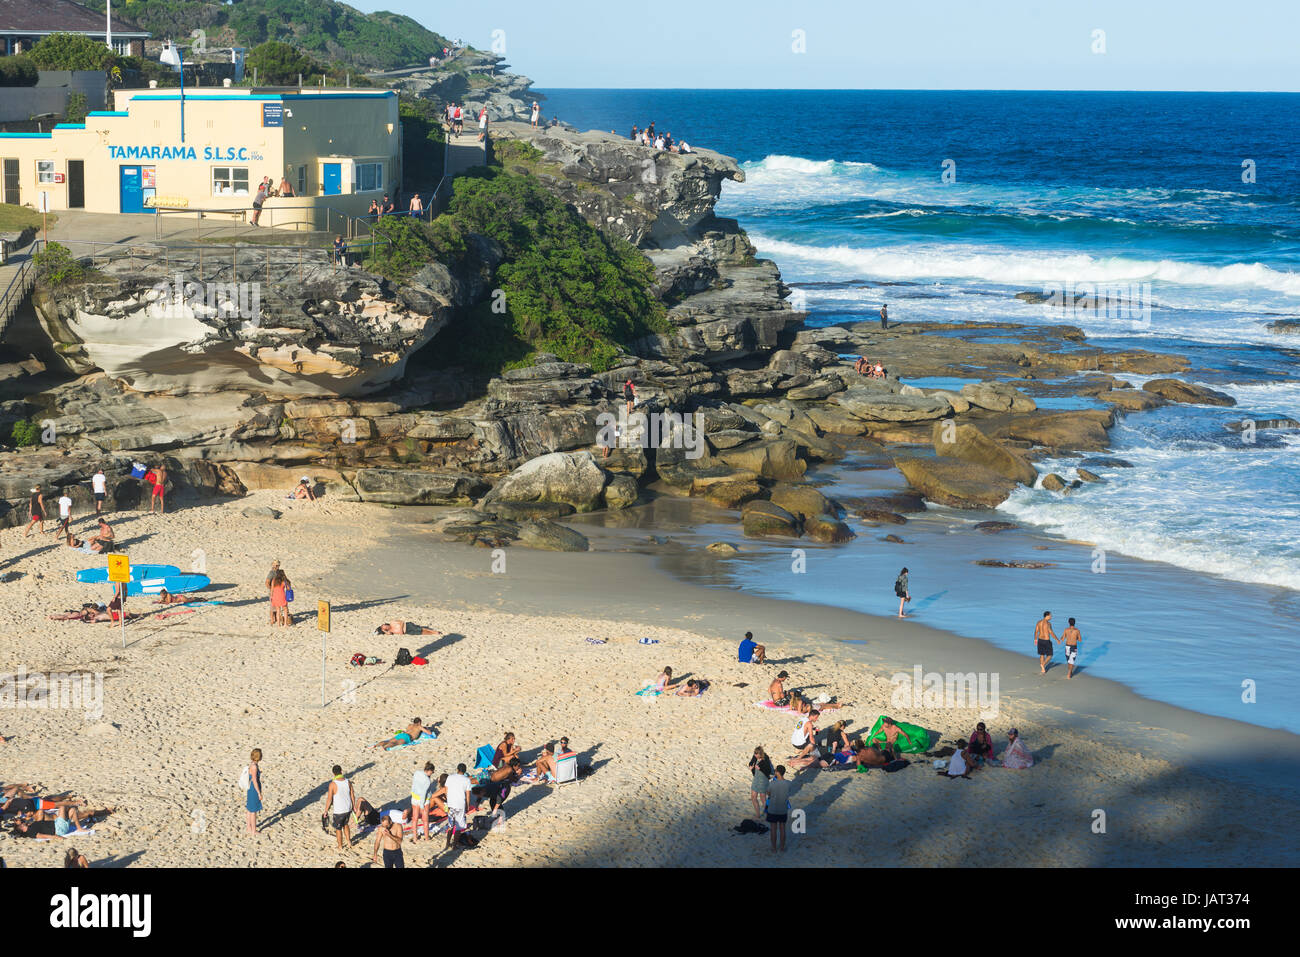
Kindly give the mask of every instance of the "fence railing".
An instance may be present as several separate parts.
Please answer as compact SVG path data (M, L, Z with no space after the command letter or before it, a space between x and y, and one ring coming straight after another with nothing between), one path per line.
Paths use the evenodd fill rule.
M0 296L0 338L2 340L10 320L30 291L35 281L35 264L30 256L18 264L4 291ZM32 254L35 253L39 240L33 243Z
M256 228L267 230L273 236L277 232L309 233L314 232L341 236L350 241L370 235L371 217L352 215L328 206L296 207L277 207L268 205L263 207ZM172 235L189 232L192 220L193 237L200 241L205 234L226 233L237 230L239 235L252 234L253 208L200 208L163 205L153 207L155 240L161 241Z

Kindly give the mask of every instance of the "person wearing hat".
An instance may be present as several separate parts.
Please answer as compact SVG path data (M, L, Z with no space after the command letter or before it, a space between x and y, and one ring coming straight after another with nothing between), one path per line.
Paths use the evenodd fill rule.
M1002 768L1025 769L1032 767L1034 761L1033 756L1021 739L1017 728L1011 728L1008 732L1009 742L1000 759Z
M376 863L382 845L384 868L404 868L404 860L402 852L403 825L402 820L403 816L401 810L390 810L386 818L381 822L372 854L372 863Z
M291 496L295 499L313 501L317 500L312 488L312 483L309 476L303 476Z
M790 700L790 695L784 690L783 681L789 678L788 672L782 670L771 683L769 687L769 693L770 699L777 707L788 707Z

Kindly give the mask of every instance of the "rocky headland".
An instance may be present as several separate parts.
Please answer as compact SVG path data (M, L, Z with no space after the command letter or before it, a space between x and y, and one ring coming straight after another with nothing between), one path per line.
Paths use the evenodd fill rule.
M929 323L805 326L774 263L758 258L741 225L714 212L724 182L745 176L735 160L710 151L662 154L613 135L504 122L495 127L494 153L504 169L534 178L599 231L634 245L654 266L653 294L666 310L667 328L629 344L603 372L542 352L486 381L426 360L446 350L457 319L491 297L502 253L495 242L476 235L456 263L429 262L403 282L329 263L323 252L303 250L298 261L265 266L257 317L241 317L237 271L214 261L123 259L76 283L42 284L7 332L0 376L0 436L21 419L49 425L37 447L0 453L0 525L25 521L27 490L37 482L87 500L89 474L105 463L114 505L130 508L140 496L131 462L165 462L177 487L209 496L291 486L308 475L325 496L382 503L462 506L439 526L448 536L494 547L512 542L557 550L586 548L583 537L555 522L572 512L626 508L652 495L695 496L740 512L746 534L801 536L832 543L854 537L851 523L898 523L924 500L962 508L996 507L1019 484L1071 490L1056 476L1040 477L1034 461L1061 452L1104 452L1114 418L1175 402L1223 404L1231 399L1167 376L1188 372L1187 360L1153 351L1096 349L1075 327ZM833 461L853 450L867 450L905 475L914 495L837 503L803 480L810 463ZM601 443L601 413L618 414L626 380L636 384L637 413L666 415L658 434L635 415L607 455ZM228 285L226 299L195 303L175 294L175 274ZM980 380L957 391L915 388L899 381L938 376ZM1086 396L1092 409L1040 410L1034 396ZM884 362L888 378L865 378L852 369L857 354ZM1124 374L1162 377L1134 389ZM692 446L691 421L696 413L703 433Z

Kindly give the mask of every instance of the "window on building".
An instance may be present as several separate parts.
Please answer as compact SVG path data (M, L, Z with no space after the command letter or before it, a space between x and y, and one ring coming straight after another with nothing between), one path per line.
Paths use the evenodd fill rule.
M236 195L245 196L249 194L249 170L245 167L212 167L212 196Z
M38 183L45 184L53 184L55 181L55 161L49 160L38 160L36 164L37 166L37 177Z
M296 189L299 196L305 195L306 191L306 169L305 165L299 165L297 172L297 185Z
M383 163L358 163L353 165L353 192L378 191L383 189Z

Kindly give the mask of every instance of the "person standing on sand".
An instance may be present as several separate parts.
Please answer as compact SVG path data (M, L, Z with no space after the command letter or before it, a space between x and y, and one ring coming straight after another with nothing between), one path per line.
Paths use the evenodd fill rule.
M336 835L337 848L343 849L343 841L346 836L348 848L352 848L352 839L350 828L351 816L357 812L357 800L351 783L344 775L341 766L335 765L332 769L333 778L328 787L325 800L331 816L331 823Z
M754 812L754 821L760 821L762 808L766 801L768 790L769 781L773 773L773 765L761 746L755 748L749 767L752 773L751 792L751 800Z
M446 784L446 802L448 817L447 839L446 848L450 848L457 834L468 832L467 810L472 783L466 773L466 767L463 763L457 765L456 773L448 777Z
M791 791L791 782L785 779L786 766L776 766L773 778L769 781L765 808L767 821L771 827L770 831L772 851L776 853L778 849L778 832L780 836L780 851L786 851L786 827L790 806L789 796Z
M910 601L909 583L908 578L909 571L907 567L903 567L894 584L895 595L899 597L899 605L898 616L900 619L905 617L904 607L906 602Z
M30 520L23 537L25 538L29 536L33 525L39 525L38 534L44 534L43 522L44 518L44 502L41 487L39 483L31 489L30 505Z
M270 569L267 574L265 583L268 593L269 599L272 595L272 589L273 581L276 575L280 570L280 560L274 560ZM273 625L277 624L277 614L275 606L273 602L270 607L270 618L269 623Z
M1051 626L1051 611L1045 611L1042 618L1036 625L1034 634L1036 650L1040 660L1041 673L1045 674L1047 665L1053 654L1052 639L1058 642L1062 641L1054 632Z
M165 469L161 466L154 471L154 484L152 489L150 514L153 514L155 505L157 505L159 514L165 513L165 504L164 497L167 474Z
M95 501L95 510L97 515L102 514L102 508L106 495L106 476L101 466L92 477L91 483L93 496Z
M882 304L880 312L881 326L882 330L886 330L888 326L887 308L886 304Z
M289 612L287 593L293 586L283 571L277 570L273 576L270 588L273 623L282 626L289 626L293 624L292 618Z
M60 525L59 530L60 535L67 536L71 517L72 501L71 497L67 493L65 488L61 493L57 501L59 512Z
M250 754L250 763L246 769L248 784L246 796L247 828L247 833L251 835L257 835L257 813L263 809L263 796L261 784L259 763L262 758L262 751L256 747Z
M422 769L418 769L413 773L411 789L411 804L413 828L413 840L417 843L420 839L420 823L424 823L425 837L429 838L428 798L433 789L433 775L436 769L432 762L426 762Z
M402 814L399 810L391 810L379 827L375 844L372 853L372 863L376 863L382 845L384 868L404 869L404 860L401 847L403 835Z
M1066 679L1072 678L1077 661L1078 645L1081 640L1081 634L1076 625L1075 619L1071 616L1068 620L1068 627L1062 631L1062 638L1064 642L1068 667Z

